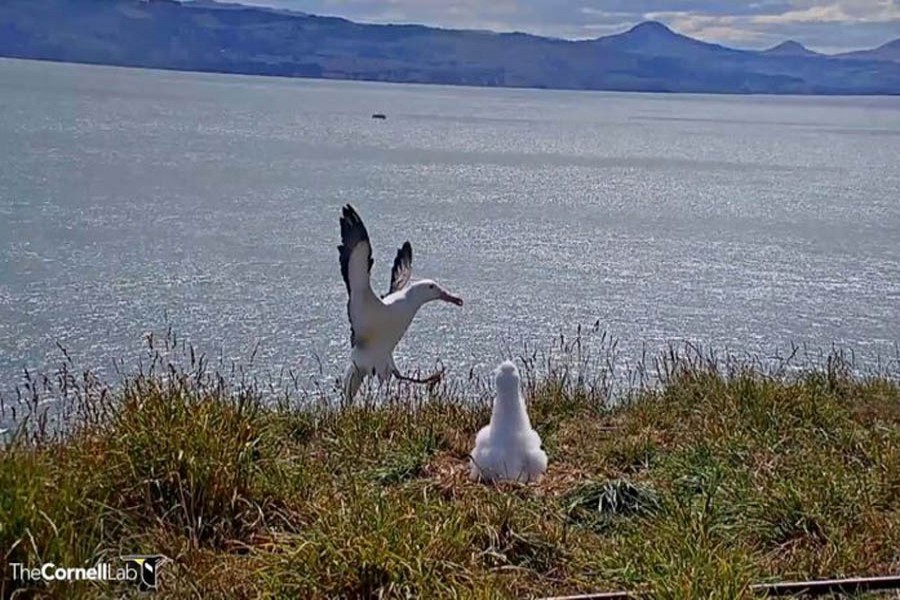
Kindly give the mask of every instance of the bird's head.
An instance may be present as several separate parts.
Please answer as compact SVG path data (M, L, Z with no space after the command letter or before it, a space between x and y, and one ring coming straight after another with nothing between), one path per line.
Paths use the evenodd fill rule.
M520 376L518 370L512 361L506 361L500 364L495 371L495 380L498 398L518 399L520 392Z
M450 293L433 280L420 280L411 284L407 293L411 298L421 304L436 300L440 300L454 304L458 306L463 306L463 299Z

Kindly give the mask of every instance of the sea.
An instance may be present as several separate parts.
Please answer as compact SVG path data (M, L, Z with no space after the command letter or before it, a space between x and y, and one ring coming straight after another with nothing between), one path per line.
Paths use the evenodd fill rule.
M424 306L395 354L402 371L427 370L443 363L450 378L489 374L500 360L554 347L579 331L613 343L616 361L633 364L674 345L688 344L721 353L763 358L844 351L863 367L897 360L900 337L900 98L735 96L589 92L409 85L175 72L0 59L0 393L10 397L30 374L52 372L64 363L114 379L146 360L148 335L170 331L205 355L265 377L284 376L310 382L337 378L347 362L350 339L338 255L340 209L354 205L367 226L374 251L373 288L386 293L393 254L408 239L414 248L414 276L433 279L466 300L463 308L437 303Z

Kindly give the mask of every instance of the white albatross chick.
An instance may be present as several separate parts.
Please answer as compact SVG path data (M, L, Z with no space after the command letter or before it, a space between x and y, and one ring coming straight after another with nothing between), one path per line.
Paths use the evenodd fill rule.
M547 469L547 456L541 449L541 440L537 432L532 429L521 391L519 371L512 362L506 361L496 369L496 396L489 425L481 429L476 437L475 447L471 454L471 479L486 481L511 480L522 482L538 481Z

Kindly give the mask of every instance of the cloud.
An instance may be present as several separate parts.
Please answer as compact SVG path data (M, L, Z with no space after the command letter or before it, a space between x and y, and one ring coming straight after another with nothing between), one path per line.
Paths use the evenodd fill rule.
M665 22L678 31L703 40L746 47L767 47L788 39L794 39L814 49L827 52L837 52L849 49L873 47L900 36L900 3L896 0L845 0L835 2L815 4L795 1L788 6L757 6L757 14L716 14L691 10L646 13L647 18Z
M833 23L847 21L849 18L840 5L836 5L816 6L801 10L794 10L785 12L780 14L762 15L754 17L750 20L757 24L823 22L829 22Z
M748 2L729 0L494 0L487 2L480 0L244 0L257 4L270 4L317 14L336 15L363 22L386 23L391 22L420 23L440 27L486 29L501 31L518 31L574 39L592 38L622 31L643 20L658 20L687 35L714 42L741 47L766 47L792 38L814 49L827 52L872 47L900 37L900 0L752 0Z
M791 23L887 23L896 22L900 25L900 5L889 1L866 2L864 6L859 2L846 1L836 3L809 7L801 10L793 10L778 14L771 14L755 16L752 21L758 24Z

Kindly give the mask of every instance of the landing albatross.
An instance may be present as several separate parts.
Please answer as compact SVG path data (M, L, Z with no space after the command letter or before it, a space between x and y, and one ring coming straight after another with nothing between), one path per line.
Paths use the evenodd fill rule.
M352 206L345 205L340 220L341 244L338 248L342 276L348 292L348 315L351 327L351 361L345 373L343 389L347 401L352 401L366 376L375 375L384 383L392 377L416 383L430 383L436 380L436 375L424 380L403 376L396 367L392 353L421 306L430 301L439 300L462 306L463 300L447 291L434 281L428 279L411 282L412 264L412 246L407 240L398 251L392 267L390 286L387 294L380 297L371 289L370 274L373 261L368 233L361 219Z

